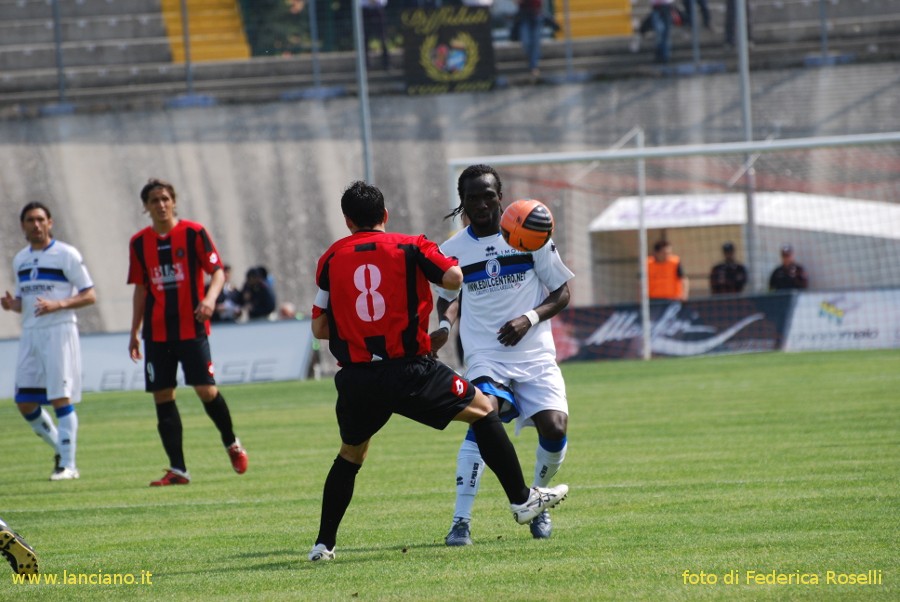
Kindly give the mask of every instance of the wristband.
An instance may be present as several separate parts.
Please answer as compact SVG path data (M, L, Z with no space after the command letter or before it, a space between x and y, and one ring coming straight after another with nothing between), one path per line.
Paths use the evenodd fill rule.
M540 319L536 311L533 309L527 312L523 315L528 319L532 326L536 325L540 320Z
M444 319L439 321L439 329L445 329L449 332L451 328L451 324L448 319Z

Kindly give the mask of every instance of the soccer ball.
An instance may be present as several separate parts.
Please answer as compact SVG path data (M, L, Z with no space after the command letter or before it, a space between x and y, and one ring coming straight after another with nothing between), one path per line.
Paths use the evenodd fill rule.
M554 226L553 216L547 207L539 201L531 199L529 200L518 200L510 204L502 214L500 225L501 234L509 245L521 251L530 252L539 250L550 240Z

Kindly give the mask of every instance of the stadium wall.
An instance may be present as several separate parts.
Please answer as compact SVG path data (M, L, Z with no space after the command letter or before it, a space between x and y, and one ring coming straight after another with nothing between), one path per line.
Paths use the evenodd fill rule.
M85 114L0 122L0 270L2 289L13 289L10 259L24 243L17 219L23 203L40 198L53 208L56 236L81 248L98 288L98 304L81 311L82 332L123 332L129 328L132 290L126 284L128 237L149 223L138 198L139 189L151 175L171 180L178 190L180 215L207 224L240 286L246 268L263 263L274 277L279 301L291 301L304 310L312 303L315 260L331 241L346 234L338 200L347 183L364 175L357 100L345 98L322 101L226 106L150 112ZM387 193L392 229L423 232L438 240L448 234L446 161L456 156L606 149L637 124L646 130L648 146L740 141L743 136L737 75L729 73L701 77L621 80L578 85L513 88L487 93L408 98L401 96L372 97L371 106L375 182ZM900 80L895 63L753 73L754 139L900 131ZM0 337L15 337L20 333L19 316L0 311ZM503 189L507 200L530 196L529 182L510 178ZM575 281L575 306L594 305L590 287L579 288ZM575 266L580 278L590 279L588 256L573 249L581 259Z

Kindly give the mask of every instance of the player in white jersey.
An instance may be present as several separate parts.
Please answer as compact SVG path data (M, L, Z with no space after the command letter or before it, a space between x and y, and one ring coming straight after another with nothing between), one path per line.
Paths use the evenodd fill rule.
M535 253L524 253L507 244L500 233L502 186L498 173L489 165L473 165L464 170L457 181L461 204L448 217L460 215L470 224L440 246L444 254L457 258L464 274L464 283L459 293L439 289L437 308L440 328L431 334L435 351L446 343L450 327L458 315L467 378L490 397L505 421L517 419L517 433L525 426L536 426L538 438L533 486L546 487L561 466L567 449L568 408L564 381L556 361L556 353L549 320L567 306L570 296L567 282L574 276L562 261L552 240ZM470 430L460 448L457 461L457 494L452 528L444 541L450 546L471 545L470 526L472 509L484 466L473 434ZM544 512L530 524L534 538L549 538L551 533L550 515Z
M23 416L37 434L55 450L55 467L50 477L52 481L76 479L80 476L75 462L78 422L73 404L81 400L81 357L75 310L94 303L96 299L93 283L77 249L52 237L53 221L49 209L37 201L26 205L20 215L21 226L29 245L17 253L13 261L13 272L16 278L15 296L6 291L0 302L3 309L23 314L22 332L18 352L15 401ZM58 421L57 427L43 405L52 405Z

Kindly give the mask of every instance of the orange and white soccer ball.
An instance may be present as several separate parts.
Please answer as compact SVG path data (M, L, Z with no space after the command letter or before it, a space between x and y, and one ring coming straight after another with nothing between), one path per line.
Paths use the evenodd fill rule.
M554 227L553 217L549 209L537 199L516 200L508 206L501 216L500 226L501 234L510 246L522 251L531 252L539 250L550 240Z

